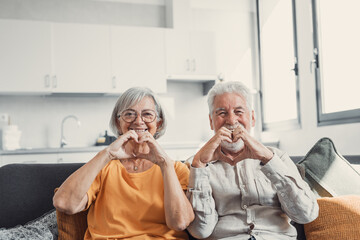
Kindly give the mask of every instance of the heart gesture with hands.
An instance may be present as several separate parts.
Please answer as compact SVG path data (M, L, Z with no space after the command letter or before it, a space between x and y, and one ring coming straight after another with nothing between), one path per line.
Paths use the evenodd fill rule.
M109 152L112 160L117 159L121 160L124 159L129 159L140 158L148 160L160 166L163 164L168 157L151 134L152 133L146 132L140 136L133 130L131 130L118 137L118 139L112 143L109 147ZM126 147L127 142L128 143L132 141L136 142L135 143L133 148ZM144 151L144 143L149 147L149 151Z
M130 151L126 148L125 147L128 142L132 140L133 140L138 143L138 136L135 131L131 130L119 136L109 147L109 152L111 160L117 159L121 160L122 159L129 159L134 158L136 157L132 151Z
M142 158L152 162L155 164L160 166L160 167L164 165L169 158L165 152L163 150L158 143L154 138L149 132L145 132L143 135L139 136L138 143L139 145L142 144L146 143L149 147L149 151L146 153L139 151L139 147L133 151L137 158Z
M200 150L195 156L192 163L193 167L205 167L207 163L212 161L217 160L223 161L233 166L239 162L245 159L249 158L254 159L258 159L265 164L273 157L273 153L261 143L251 136L243 126L239 125L233 132L225 127L221 127L216 133ZM226 141L230 143L239 141L240 140L244 141L244 146L239 152L235 153L221 147L221 142Z
M205 165L210 162L215 160L219 160L232 164L233 160L229 157L224 155L221 151L221 147L220 145L222 141L226 141L230 143L233 141L232 138L232 134L231 130L230 130L225 127L221 127L216 133L199 151L194 157L192 164L192 166L198 168L207 166Z
M252 159L256 159L260 160L263 164L265 164L272 159L273 155L273 152L266 147L261 143L249 134L247 130L241 125L240 125L234 130L233 135L233 142L236 142L241 139L243 142L244 140L244 146L242 150L233 158L232 165L234 165L239 162L243 160L248 158Z

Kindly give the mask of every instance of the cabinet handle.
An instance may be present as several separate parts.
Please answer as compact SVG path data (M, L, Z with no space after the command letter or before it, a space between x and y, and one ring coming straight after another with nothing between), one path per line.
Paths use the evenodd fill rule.
M116 89L115 88L117 87L117 83L116 78L114 75L112 78L112 88Z
M194 58L192 61L192 71L195 72L196 70L196 61Z
M57 77L58 76L54 75L52 81L53 88L57 88Z
M49 88L50 86L50 76L48 73L46 76L45 74L44 82L45 88Z
M186 71L190 71L190 61L188 58L186 61Z

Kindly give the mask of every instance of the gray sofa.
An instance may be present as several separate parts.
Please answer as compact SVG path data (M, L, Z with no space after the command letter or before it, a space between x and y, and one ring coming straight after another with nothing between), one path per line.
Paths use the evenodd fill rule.
M54 189L60 185L70 174L83 165L83 163L77 163L73 164L11 164L0 167L0 228L11 228L19 225L23 225L28 222L39 217L53 209L52 200ZM295 224L298 230L298 240L306 239L302 225ZM348 160L356 164L360 164L360 156L346 156ZM291 157L296 162L304 163L303 157Z
M12 164L6 165L0 168L0 228L11 228L19 225L23 225L30 221L40 217L54 208L52 204L52 199L55 188L60 186L63 181L73 172L77 169L82 166L82 162L78 164ZM299 231L299 239L305 239L304 236L302 225L297 225Z

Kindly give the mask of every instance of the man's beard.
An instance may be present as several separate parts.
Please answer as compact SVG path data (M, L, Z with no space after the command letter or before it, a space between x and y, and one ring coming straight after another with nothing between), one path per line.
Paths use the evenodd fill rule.
M244 145L244 143L242 139L240 139L236 142L234 142L230 143L226 141L222 141L221 143L221 147L233 153L236 153L243 149Z
M240 151L244 148L244 143L242 139L241 138L236 142L232 142L230 143L226 141L225 140L220 143L221 147L233 153L236 153ZM239 125L242 125L244 127L243 125L239 123L240 124L230 125L225 125L225 127L232 131L236 129Z

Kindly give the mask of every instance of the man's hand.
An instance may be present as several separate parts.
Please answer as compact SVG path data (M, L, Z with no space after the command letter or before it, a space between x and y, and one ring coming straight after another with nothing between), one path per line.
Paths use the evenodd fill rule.
M216 133L198 152L194 157L192 164L193 167L197 168L201 168L206 166L206 164L210 162L215 160L219 160L232 164L232 159L224 155L221 151L220 143L223 141L232 142L232 134L231 130L230 130L225 127L221 127Z
M273 155L273 152L266 147L261 143L249 134L248 131L242 126L240 125L234 130L233 135L233 141L235 142L241 139L244 141L244 147L239 153L233 160L232 164L234 165L238 162L248 158L261 160L260 161L264 164L265 164L272 159Z

